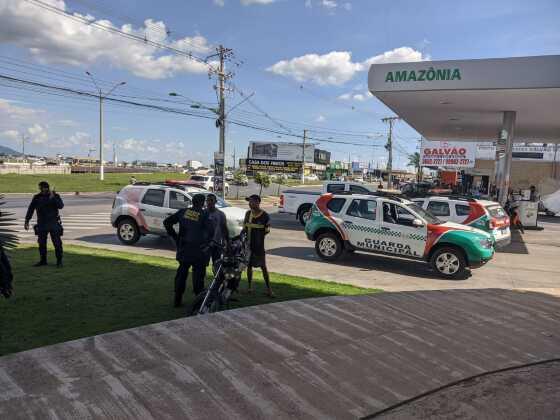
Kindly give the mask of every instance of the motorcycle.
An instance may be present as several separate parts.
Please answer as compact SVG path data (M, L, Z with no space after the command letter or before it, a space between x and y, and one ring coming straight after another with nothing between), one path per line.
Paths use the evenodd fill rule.
M248 244L245 235L241 235L232 239L229 245L223 247L221 257L216 263L214 269L214 277L209 287L195 297L190 313L190 315L202 315L208 313L216 312L228 305L232 295L237 289L240 283L242 274L248 265L249 255Z

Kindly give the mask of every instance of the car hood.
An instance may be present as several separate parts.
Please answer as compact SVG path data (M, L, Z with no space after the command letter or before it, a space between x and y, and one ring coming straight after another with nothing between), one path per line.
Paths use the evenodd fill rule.
M459 230L471 232L481 234L481 235L491 237L489 233L479 229L469 226L448 221L440 225L454 230Z
M247 210L237 207L225 207L219 209L225 214L227 219L230 220L244 220L245 215L247 211Z

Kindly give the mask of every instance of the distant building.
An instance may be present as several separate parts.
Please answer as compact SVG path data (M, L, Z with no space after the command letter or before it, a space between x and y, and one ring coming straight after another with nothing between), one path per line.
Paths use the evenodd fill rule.
M203 164L199 161L193 160L189 160L186 162L186 166L188 169L197 170L203 166Z

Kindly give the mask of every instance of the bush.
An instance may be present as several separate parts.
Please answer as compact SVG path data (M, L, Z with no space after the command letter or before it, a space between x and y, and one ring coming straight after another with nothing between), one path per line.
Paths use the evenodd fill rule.
M267 173L263 173L259 172L260 173L256 173L254 179L255 183L256 183L260 185L260 190L259 195L263 194L262 193L262 189L267 187L269 186L271 182L270 177Z

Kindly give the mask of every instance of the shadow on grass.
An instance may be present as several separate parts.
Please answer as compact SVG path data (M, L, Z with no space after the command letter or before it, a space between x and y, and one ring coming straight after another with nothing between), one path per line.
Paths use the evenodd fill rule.
M10 252L15 275L14 296L8 300L0 300L0 355L121 329L184 317L193 298L189 279L184 308L172 308L173 286L176 264L173 259L142 256L80 247L67 247L65 251L65 265L63 269L58 269L52 265L45 267L31 267L38 257L36 248L20 248ZM307 279L273 274L271 279L278 301L334 295L371 293L371 290ZM238 301L232 303L231 308L254 305L271 302L270 298L264 296L264 287L260 271L255 271L255 293L251 295L237 294ZM241 288L246 289L246 283L242 282ZM50 252L50 261L55 261Z

